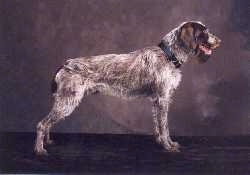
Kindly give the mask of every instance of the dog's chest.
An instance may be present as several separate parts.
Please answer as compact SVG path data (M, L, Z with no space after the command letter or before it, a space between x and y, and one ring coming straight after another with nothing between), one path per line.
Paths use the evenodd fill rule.
M159 74L160 76L159 80L160 78L160 83L162 83L162 84L170 89L176 89L180 83L182 75L181 76L181 71L178 69L171 67L168 67L164 68Z
M171 84L174 89L178 87L180 83L181 79L181 73L179 70L177 71L172 72L171 80Z

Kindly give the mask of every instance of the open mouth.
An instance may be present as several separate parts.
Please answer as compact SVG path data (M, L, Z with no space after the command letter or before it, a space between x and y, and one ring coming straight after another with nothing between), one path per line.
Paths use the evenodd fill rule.
M204 45L201 45L200 43L199 48L199 49L203 51L205 55L211 55L212 53L212 49L211 49L208 47Z

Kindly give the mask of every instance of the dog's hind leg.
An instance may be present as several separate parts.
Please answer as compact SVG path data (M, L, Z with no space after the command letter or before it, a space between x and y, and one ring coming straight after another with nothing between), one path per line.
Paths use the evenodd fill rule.
M85 89L86 89L84 85L82 85L80 79L75 79L70 82L62 82L62 86L60 87L59 85L59 88L55 95L54 94L55 98L54 104L50 112L47 117L46 117L38 123L37 128L37 136L34 150L35 150L36 154L41 155L45 155L48 153L47 152L44 148L44 138L47 143L50 142L49 137L49 132L52 127L57 123L63 119L71 114L78 105L83 97L85 93Z
M67 116L71 114L75 108L80 102L83 97L88 95L91 94L95 93L97 90L97 86L93 86L93 84L88 82L89 81L85 81L84 84L84 86L83 84L78 92L77 90L77 93L73 95L73 94L69 97L62 97L65 98L66 99L62 99L62 98L57 101L61 102L63 101L70 102L71 100L71 104L69 103L65 105L61 105L64 106L71 111L64 112L66 113L64 117L61 118L55 117L55 120L50 120L45 131L45 143L48 144L52 144L53 142L54 141L50 139L50 131L52 127L62 119L63 119Z
M35 147L35 151L38 155L41 154L47 154L46 150L44 148L44 137L45 139L45 143L48 143L49 139L49 134L50 130L53 126L54 125L68 116L72 113L79 103L80 101L79 96L78 98L72 97L66 97L60 98L62 97L57 97L55 101L54 105L48 116L38 123L37 128L37 135Z

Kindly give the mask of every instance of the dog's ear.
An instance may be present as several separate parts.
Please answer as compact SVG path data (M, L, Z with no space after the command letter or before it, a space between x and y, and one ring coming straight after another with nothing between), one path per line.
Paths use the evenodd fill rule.
M196 45L195 40L195 30L192 22L186 22L182 24L180 28L180 32L179 39L180 40L183 47L187 50L191 49L195 49Z
M180 40L184 48L189 49L195 49L197 45L196 40L197 38L203 30L207 29L206 28L201 22L197 21L188 21L190 22L185 22L180 25L180 36L179 34Z

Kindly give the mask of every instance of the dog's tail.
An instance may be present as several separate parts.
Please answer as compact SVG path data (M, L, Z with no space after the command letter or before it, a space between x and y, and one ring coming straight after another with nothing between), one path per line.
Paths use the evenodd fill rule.
M51 90L52 94L56 93L58 86L57 88L57 83L55 79L56 79L56 76L59 71L64 67L62 66L60 66L57 70L53 76L53 78L51 82Z

